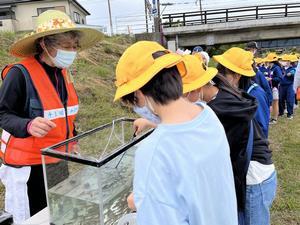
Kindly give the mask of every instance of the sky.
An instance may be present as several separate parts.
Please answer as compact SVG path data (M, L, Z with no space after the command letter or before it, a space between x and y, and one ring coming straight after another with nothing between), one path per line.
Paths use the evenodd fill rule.
M114 33L127 32L127 31L136 32L141 31L145 29L145 21L144 0L110 0L111 6ZM108 0L76 0L80 3L91 13L91 16L87 17L88 24L93 25L99 25L107 27L109 33L110 32L109 25ZM203 10L212 9L218 9L242 6L248 6L274 4L283 4L299 2L299 0L272 0L272 4L269 0L201 0L202 2ZM165 7L161 5L161 10L164 10L164 13L168 13L188 11L195 11L199 9L199 0L160 0L161 4L164 3L172 3L174 5ZM148 0L151 2L153 0Z

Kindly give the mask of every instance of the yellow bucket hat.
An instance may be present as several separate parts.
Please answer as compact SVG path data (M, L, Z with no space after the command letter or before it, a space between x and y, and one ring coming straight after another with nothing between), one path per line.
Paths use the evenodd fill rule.
M263 59L261 58L255 58L254 60L256 64L258 64L263 63Z
M252 67L253 61L253 53L249 52L237 47L232 47L234 48L231 48L221 55L219 55L213 56L214 60L219 63L225 67L238 74L250 77L255 76L255 73Z
M289 55L289 60L292 62L298 62L299 60L297 56L295 55Z
M148 41L139 41L131 46L124 52L119 61L116 68L116 83L117 88L114 100L115 101L141 88L146 84L157 74L162 70L166 68L170 68L176 66L181 76L184 76L186 73L186 69L183 60L182 56L171 52L156 42ZM153 54L160 52L161 56L155 58Z
M266 58L265 57L266 62L272 62L280 60L279 59L278 55L275 53L272 52L268 54Z
M36 42L39 38L44 37L50 35L72 31L80 31L82 35L80 39L80 50L86 49L90 47L102 39L103 35L101 32L91 28L77 27L72 21L69 16L64 13L60 11L54 10L48 10L40 15L37 19L37 23L36 30L27 35L13 44L10 49L11 54L17 57L27 57L36 54Z
M290 55L286 54L283 55L279 57L278 58L282 61L290 61Z
M185 55L184 57L183 55L185 65L187 70L187 71L186 75L182 77L183 87L183 94L184 94L197 89L205 85L217 75L218 71L216 68L208 67L207 67L204 63L201 57L201 59L195 55Z

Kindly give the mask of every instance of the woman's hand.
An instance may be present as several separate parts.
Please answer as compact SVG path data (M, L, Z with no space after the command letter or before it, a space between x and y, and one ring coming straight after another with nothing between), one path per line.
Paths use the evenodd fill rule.
M34 119L27 125L27 130L29 134L35 137L41 138L45 136L49 133L49 131L55 128L56 126L57 125L53 122L45 118L39 117L38 117Z
M136 136L137 135L138 135L144 131L151 128L156 128L157 126L158 125L148 120L143 118L138 118L140 119L136 119L133 124Z

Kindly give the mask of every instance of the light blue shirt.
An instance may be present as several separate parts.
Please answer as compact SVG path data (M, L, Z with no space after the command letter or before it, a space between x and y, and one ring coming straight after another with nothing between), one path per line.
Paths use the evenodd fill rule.
M137 225L237 225L237 208L233 176L231 164L229 147L223 127L213 111L208 106L203 104L204 110L192 121L185 123L173 125L160 124L157 128L139 147L136 153L135 159L134 194L134 201L137 208Z

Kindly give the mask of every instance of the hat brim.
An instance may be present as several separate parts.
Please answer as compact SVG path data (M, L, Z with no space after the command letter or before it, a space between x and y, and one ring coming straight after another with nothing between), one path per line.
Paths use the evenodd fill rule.
M265 62L274 62L279 60L279 57L276 58L271 60L267 59L266 60Z
M213 56L213 58L214 60L222 65L227 68L234 72L248 77L252 77L256 75L254 71L246 70L240 68L233 64L221 55L216 55L218 56Z
M99 31L96 30L96 29L80 27L76 27L74 28L64 28L47 31L33 34L23 38L14 43L10 48L10 52L13 56L20 57L27 57L32 56L36 54L36 40L43 37L55 34L64 33L70 31L77 31L81 32L82 36L80 38L80 51L88 48L92 46L103 38L104 35Z
M162 70L166 68L170 68L174 66L177 66L177 68L181 76L185 75L186 71L185 65L183 61L183 58L179 55L174 53L170 53L156 59L154 64L146 70L143 74L139 75L136 79L130 81L122 85L117 88L115 96L114 101L116 101L125 96L138 90L144 86L146 84L157 74Z
M187 84L183 84L183 94L190 92L202 87L208 83L210 81L217 75L218 71L216 68L209 67L206 71L204 75L203 75L199 78L191 83Z

